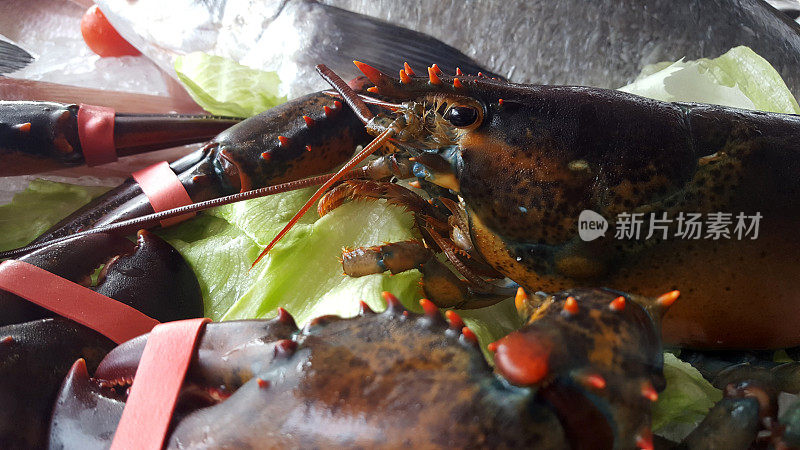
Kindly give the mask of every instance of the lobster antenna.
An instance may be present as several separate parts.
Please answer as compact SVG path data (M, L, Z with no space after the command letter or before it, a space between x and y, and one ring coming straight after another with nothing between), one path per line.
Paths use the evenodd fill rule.
M366 158L383 145L394 133L394 128L388 127L350 160L318 189L258 256L252 264L251 270L299 220L332 185L341 179L344 174L352 170ZM320 64L316 66L318 72L342 97L353 110L362 122L367 123L375 117L358 95L337 75L325 65Z
M191 204L90 229L69 235L6 251L0 252L0 260L17 257L47 246L75 238L98 233L111 232L124 235L133 233L142 228L153 228L163 220L216 207L238 202L323 184L335 175L335 173L321 175L307 178L230 195L206 201ZM342 175L341 179L350 179L364 175L361 169L356 169Z
M395 103L377 99L361 93L357 93L358 97L365 103L369 105L374 105L381 106L394 111L398 109L403 105ZM321 91L325 94L337 98L341 98L340 94L334 90L328 90L326 91Z
M370 155L383 145L391 136L394 132L394 128L387 128L355 156L343 167L326 181L301 208L278 234L259 255L253 263L251 269L271 250L274 246L299 220L313 205L333 184L342 179L344 174L354 168Z
M329 83L350 107L364 124L367 124L374 116L367 106L357 93L354 92L344 80L323 64L320 64L315 67L317 71L325 81Z

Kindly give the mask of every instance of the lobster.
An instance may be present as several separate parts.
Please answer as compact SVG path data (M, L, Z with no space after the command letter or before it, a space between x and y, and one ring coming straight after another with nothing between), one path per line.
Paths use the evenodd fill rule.
M353 275L390 270L420 269L426 296L442 307L480 307L510 296L514 288L491 282L506 276L525 289L554 291L576 285L601 284L650 296L681 287L686 299L665 318L663 330L667 343L695 347L736 348L774 348L800 345L800 338L787 318L800 314L800 298L796 293L798 241L791 234L800 219L798 192L800 119L793 115L763 113L711 105L660 102L621 92L585 87L519 85L481 76L446 76L435 66L428 69L428 77L418 77L406 66L397 80L361 63L372 97L364 95L365 79L350 83L363 94L339 96L350 103L367 101L353 112L330 92L313 93L244 121L217 136L197 152L171 165L193 202L262 188L324 172L347 161L355 145L369 142L368 134L393 133L384 146L392 153L378 160L379 171L353 170L319 202L320 215L351 199L385 198L414 212L423 241L355 250L342 258ZM585 241L579 237L577 219L583 210L593 210L618 227L622 214L633 213L658 218L683 212L761 215L760 236L755 240L600 239ZM136 183L130 180L69 217L36 240L41 243L93 227L99 228L155 212ZM412 177L433 197L430 203L415 192L386 180ZM461 278L433 256L442 252ZM677 226L673 221L663 236L675 236ZM158 217L185 213L188 207ZM330 176L309 181L319 185Z
M701 263L714 252L700 245L689 254L698 261L669 282L649 281L645 257L669 251L671 242L611 244L607 241L580 242L577 238L576 214L586 208L601 212L633 210L671 211L680 208L751 207L764 197L771 200L762 211L781 213L786 224L795 219L796 157L792 139L798 131L796 116L757 113L707 105L662 103L611 91L573 87L523 86L477 76L446 77L433 66L425 79L404 68L398 81L362 64L374 96L354 95L339 85L340 96L356 113L351 112L330 92L313 94L238 124L172 167L194 201L255 189L323 172L348 160L353 145L370 141L362 123L392 152L362 169L343 171L345 180L328 192L317 207L322 215L344 202L362 198L384 198L413 212L423 241L387 244L344 253L345 270L354 275L386 270L421 269L425 292L438 306L479 307L506 297L511 289L490 282L505 275L530 291L563 283L604 281L615 286L638 279L637 291L645 291L652 285L690 288L686 304L708 295L692 284L703 275ZM541 299L533 308L520 301L521 310L530 315L535 338L526 339L515 333L493 345L498 372L512 384L550 386L549 370L540 375L543 360L569 376L566 386L581 382L593 386L609 382L606 376L587 376L582 367L621 371L642 355L595 361L583 353L552 356L544 342L563 344L586 336L603 342L624 339L628 332L616 332L613 318L604 316L594 324L559 326L583 310L582 299L602 298L602 305L586 302L592 312L634 303L630 295L608 299L608 292L571 290L553 300ZM542 389L537 400L555 407L555 416L545 420L559 423L569 444L585 442L579 431L590 424L606 442L648 442L644 411L634 399L631 412L607 398L597 405L594 393ZM87 227L110 229L107 225L153 212L135 182L129 181L58 225L39 240L39 246ZM795 335L784 330L724 340L712 339L733 330L764 329L752 316L730 328L701 328L705 334L698 339L673 313L679 305L663 317L667 341L697 346L773 347L794 344ZM82 382L81 395L65 395L59 406L82 400L86 391L113 399L107 402L119 409L130 375L95 374L111 384L87 387L87 372L79 362L69 375L67 383ZM664 386L658 375L660 344L638 335L636 346L644 344L647 371L631 371L639 397L649 398ZM611 412L611 417L569 418L564 403L576 402ZM234 383L221 392L204 388L191 401L212 405L243 384ZM387 179L413 177L431 194L431 201ZM75 413L61 411L53 423L57 443ZM711 320L701 306L689 307L694 325ZM744 298L731 288L729 306L745 300L749 311L760 297ZM144 217L154 223L192 208L186 207ZM464 277L463 281L433 256L440 251ZM323 175L300 183L329 184L335 177ZM636 272L613 276L615 267L629 268L637 260ZM780 307L788 314L795 307L790 296ZM655 303L670 303L677 295L674 290ZM669 334L671 316L677 319L678 334ZM189 414L193 424L215 419ZM779 224L765 222L762 229L782 230ZM719 411L738 410L731 399ZM636 318L637 330L654 319ZM694 435L695 442L723 438ZM770 237L770 242L791 239L782 234ZM568 125L553 117L575 117ZM362 92L363 79L354 86ZM752 398L743 400L752 410ZM549 195L525 197L532 192Z

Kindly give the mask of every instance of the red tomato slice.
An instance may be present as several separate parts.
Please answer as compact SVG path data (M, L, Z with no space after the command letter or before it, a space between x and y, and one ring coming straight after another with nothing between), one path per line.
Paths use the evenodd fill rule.
M137 49L121 37L119 33L113 28L97 5L93 5L85 13L81 21L81 32L88 47L97 54L102 57L110 57L130 55L139 55L140 53Z

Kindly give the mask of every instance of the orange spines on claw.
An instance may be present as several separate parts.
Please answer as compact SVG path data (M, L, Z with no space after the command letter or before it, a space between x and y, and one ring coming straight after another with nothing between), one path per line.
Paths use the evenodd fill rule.
M674 290L663 294L656 299L657 304L663 307L668 307L672 305L680 296L680 291Z
M375 85L379 85L384 76L379 70L367 64L357 61L352 61L362 73Z
M609 304L610 308L615 311L620 311L624 309L625 307L626 301L624 296L620 296L616 298Z
M575 298L570 295L565 301L563 307L563 311L571 315L576 315L579 311L579 307Z
M642 391L642 396L646 398L652 402L658 401L658 393L650 381L643 383L641 393Z
M476 335L475 334L471 329L467 327L463 327L461 331L462 331L462 334L466 340L472 343L477 345L478 344L478 340Z
M429 300L422 297L419 302L424 311L426 315L434 317L439 315L439 311L438 307Z
M596 389L601 389L601 390L606 388L607 384L606 380L601 375L597 374L589 374L578 378L580 382L589 387Z
M445 316L449 322L451 328L457 329L461 329L466 326L463 321L459 315L455 312L451 310L447 310L445 313Z

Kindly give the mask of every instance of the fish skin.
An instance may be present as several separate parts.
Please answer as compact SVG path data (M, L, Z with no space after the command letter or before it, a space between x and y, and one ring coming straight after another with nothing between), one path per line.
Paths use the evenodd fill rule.
M516 82L550 84L585 85L615 89L632 81L646 64L704 57L716 57L739 45L749 46L773 65L796 97L800 92L800 25L761 0L601 0L589 2L581 0L512 0L508 1L476 0L466 3L461 0L417 0L378 2L367 0L324 0L328 4L376 17L432 35L457 48L478 62ZM510 44L525 40L525 45ZM449 12L436 14L433 10Z

